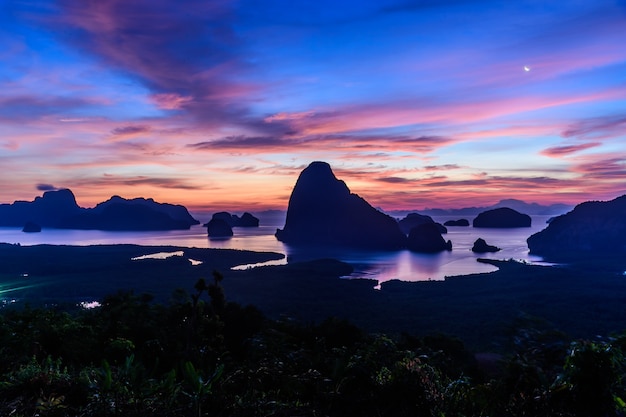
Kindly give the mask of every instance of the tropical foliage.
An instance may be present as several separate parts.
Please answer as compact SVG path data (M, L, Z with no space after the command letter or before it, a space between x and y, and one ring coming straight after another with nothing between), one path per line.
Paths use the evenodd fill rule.
M123 292L106 297L98 308L88 309L66 306L3 308L0 320L0 416L418 416L617 416L626 414L625 350L626 336L570 341L556 331L536 326L531 319L521 320L511 338L511 346L489 361L467 350L459 339L441 335L428 336L368 334L343 319L330 318L320 323L298 323L287 317L280 320L268 320L254 307L227 302L220 283L222 276L215 271L211 284L199 279L191 294L178 290L168 305L155 304L149 296Z

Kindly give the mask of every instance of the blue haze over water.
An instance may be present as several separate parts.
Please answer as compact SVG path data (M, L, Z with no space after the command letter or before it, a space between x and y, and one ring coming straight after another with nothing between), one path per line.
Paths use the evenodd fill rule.
M234 228L235 235L229 239L208 239L205 227L197 225L188 230L137 232L114 232L91 230L45 229L40 233L24 233L18 228L0 227L0 242L17 243L24 245L48 244L83 245L108 244L127 244L237 249L257 251L271 251L285 254L288 262L302 261L324 257L332 257L352 264L356 270L350 277L375 279L381 282L395 279L407 281L441 280L449 276L495 271L497 267L477 262L477 258L522 260L531 263L542 263L541 257L529 255L526 240L530 235L545 228L548 216L532 216L531 228L493 229L466 227L449 227L444 239L452 241L453 251L436 254L417 254L407 250L387 252L383 251L330 251L322 249L302 251L279 242L274 236L275 230L284 226L284 214L278 215L258 215L261 221L259 228ZM495 253L475 254L470 250L475 240L479 237L485 239L488 244L500 247L501 251ZM434 220L442 223L459 217L433 216ZM207 221L206 216L193 216L202 221Z

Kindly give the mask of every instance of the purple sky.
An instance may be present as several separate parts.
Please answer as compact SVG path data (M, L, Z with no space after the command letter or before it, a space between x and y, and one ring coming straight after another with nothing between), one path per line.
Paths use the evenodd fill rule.
M0 6L0 203L32 199L47 189L72 188L81 206L92 206L114 194L129 198L142 196L199 209L284 209L299 172L313 160L329 161L338 177L373 205L387 209L414 209L492 204L505 197L543 203L611 199L626 192L626 0L547 1L393 0L368 1L186 0L5 0Z

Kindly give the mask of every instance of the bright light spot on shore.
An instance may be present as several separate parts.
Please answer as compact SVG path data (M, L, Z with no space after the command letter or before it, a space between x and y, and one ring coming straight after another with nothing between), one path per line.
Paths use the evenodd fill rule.
M93 301L89 302L85 301L80 303L79 302L79 306L85 309L92 309L102 306L100 305L102 304L97 301Z

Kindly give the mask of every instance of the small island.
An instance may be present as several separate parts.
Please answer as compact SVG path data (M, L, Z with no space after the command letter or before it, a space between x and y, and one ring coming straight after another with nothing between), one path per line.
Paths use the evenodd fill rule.
M508 207L503 207L481 212L473 221L473 227L478 228L508 228L531 227L531 217Z
M478 238L474 243L472 248L471 249L472 252L476 253L480 253L497 252L501 250L499 247L487 244L487 243L484 239L480 238Z
M466 219L460 219L456 220L449 220L444 223L444 226L451 226L464 227L468 227L470 224L468 220Z

